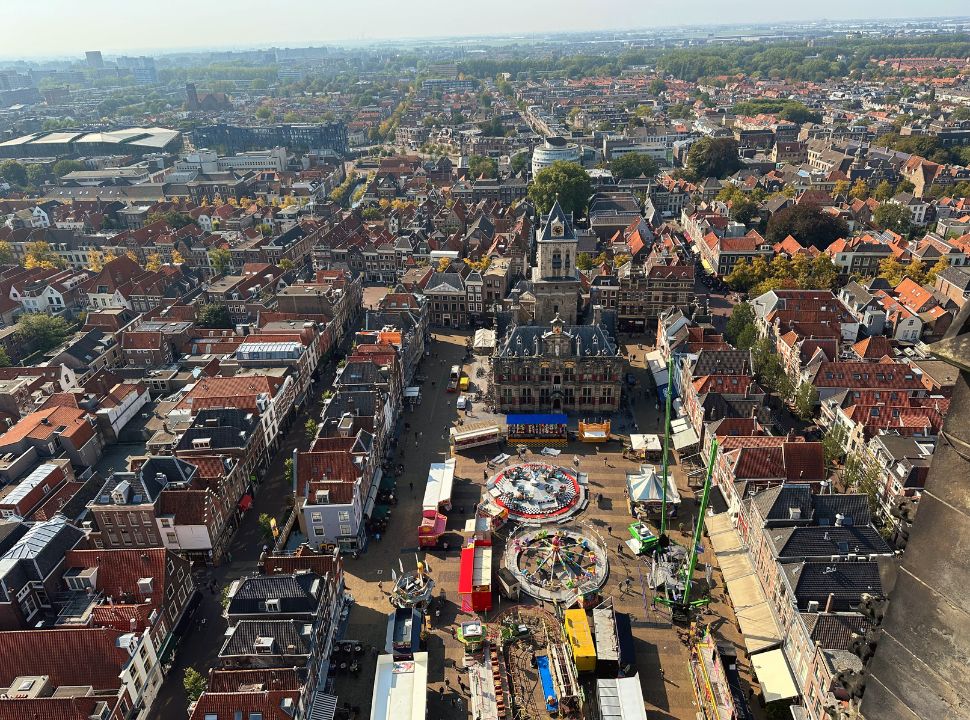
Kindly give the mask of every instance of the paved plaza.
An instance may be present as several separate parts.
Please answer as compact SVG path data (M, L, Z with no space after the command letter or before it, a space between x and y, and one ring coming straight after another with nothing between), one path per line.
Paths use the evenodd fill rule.
M579 469L589 476L590 505L570 522L595 536L609 553L610 573L602 594L613 599L617 610L630 614L636 641L637 664L649 718L660 720L694 719L696 711L688 668L688 654L679 629L671 625L668 610L652 607L652 592L646 583L647 561L633 556L624 543L629 537L626 527L632 521L624 494L625 472L637 469L637 463L622 457L622 444L613 441L602 446L574 442L562 449L562 464L571 466L574 454L579 457ZM429 464L449 458L448 430L457 420L456 395L445 391L448 368L464 358L466 334L436 334L420 372L426 376L422 402L415 410L406 410L401 421L411 427L399 439L395 459L406 467L398 483L398 498L387 531L356 559L346 558L346 584L356 600L344 636L378 648L384 644L392 568L413 569L424 487ZM448 515L447 551L440 548L426 555L437 584L431 618L433 630L427 644L430 657L429 688L429 717L466 717L467 681L460 673L462 650L451 634L452 625L463 619L457 595L461 533L482 493L487 459L499 453L495 446L473 449L457 458L452 510ZM368 717L376 658L372 653L356 676L335 676L334 691L341 701L361 708L361 717ZM737 625L715 566L713 570L715 600L704 620L714 625L722 636L738 644L743 677L751 677ZM672 521L672 539L685 545L696 514L695 498L678 464L671 467L683 500L679 517ZM636 425L645 432L657 432L659 424L655 397L632 393ZM650 388L642 360L645 351L634 344L629 349L640 388ZM495 570L499 564L509 526L496 533ZM699 563L716 562L712 552L706 550ZM543 460L538 447L526 459ZM506 606L496 593L496 610Z

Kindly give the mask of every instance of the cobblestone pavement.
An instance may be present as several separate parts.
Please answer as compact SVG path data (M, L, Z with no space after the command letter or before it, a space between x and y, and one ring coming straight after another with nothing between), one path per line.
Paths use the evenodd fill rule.
M625 472L636 469L636 464L623 458L621 444L613 441L602 447L574 442L562 450L564 457L580 456L580 469L589 475L591 493L601 495L574 522L599 535L610 554L611 573L602 593L613 598L617 609L632 615L639 672L649 719L653 720L687 720L697 713L688 671L688 653L671 624L667 610L651 608L652 593L645 581L647 565L619 544L629 538L626 528L631 521L624 496ZM386 598L391 572L401 559L406 570L413 567L421 501L429 464L449 457L447 430L457 420L456 395L444 391L449 366L463 359L466 334L437 334L421 372L427 376L421 405L403 415L411 428L398 445L398 460L406 466L398 487L399 503L394 507L388 531L361 556L346 561L347 585L357 600L350 614L346 636L376 647L384 646L387 613L392 609ZM440 617L432 613L433 630L427 644L429 653L429 718L466 718L466 681L459 677L462 654L458 643L451 637L450 628L461 616L457 595L460 532L480 497L486 459L498 453L495 447L475 449L458 458L452 512L448 514L448 552L437 550L427 555L438 588ZM340 700L361 708L360 718L369 717L376 658L370 654L357 677L336 676L333 687ZM716 598L704 620L713 623L722 636L740 646L742 674L747 677L747 664L733 612L726 598L716 566L713 571ZM633 395L633 414L641 431L656 432L660 425L655 396ZM681 514L687 532L697 505L679 463L671 467L684 501ZM643 359L646 350L632 343L633 369L641 389L650 387ZM679 533L675 519L672 534L674 541L688 544L687 535ZM499 532L494 563L499 566L503 541ZM709 549L699 561L716 563ZM628 592L620 586L630 577L634 583Z

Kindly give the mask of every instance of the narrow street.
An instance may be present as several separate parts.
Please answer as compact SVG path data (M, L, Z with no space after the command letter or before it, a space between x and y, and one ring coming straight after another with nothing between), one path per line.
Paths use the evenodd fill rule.
M163 720L186 720L188 702L182 683L186 667L193 667L205 676L215 662L224 639L227 623L222 616L221 589L239 578L254 573L265 541L258 522L259 515L265 513L282 522L290 503L291 491L290 479L284 475L284 462L296 447L306 449L307 441L304 426L307 419L319 417L322 391L332 385L334 373L332 363L322 371L321 379L310 389L308 405L294 417L284 435L283 441L257 489L253 505L243 517L230 543L229 555L233 560L196 574L196 581L203 598L195 613L191 628L182 639L172 667L165 678L153 707L153 717Z

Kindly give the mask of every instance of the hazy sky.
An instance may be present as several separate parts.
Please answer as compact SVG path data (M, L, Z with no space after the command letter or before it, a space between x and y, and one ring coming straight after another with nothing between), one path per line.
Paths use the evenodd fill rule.
M917 4L909 0L815 0L805 3L777 2L769 0L695 0L683 3L655 0L296 0L278 3L261 0L0 0L0 18L3 28L0 57L76 56L85 50L100 49L107 53L187 48L306 45L345 40L480 34L529 34L534 32L645 28L668 25L737 22L775 22L832 19L912 17L916 12L928 16L951 16L970 12L965 0L928 0Z

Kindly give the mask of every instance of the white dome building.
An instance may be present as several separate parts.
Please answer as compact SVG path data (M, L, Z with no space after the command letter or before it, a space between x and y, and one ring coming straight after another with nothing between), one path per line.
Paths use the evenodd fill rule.
M580 163L581 154L579 146L575 143L570 143L564 138L557 136L551 136L546 138L543 145L535 147L532 157L532 168L533 178L542 169L551 166L554 162L561 161Z

